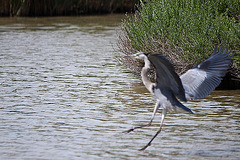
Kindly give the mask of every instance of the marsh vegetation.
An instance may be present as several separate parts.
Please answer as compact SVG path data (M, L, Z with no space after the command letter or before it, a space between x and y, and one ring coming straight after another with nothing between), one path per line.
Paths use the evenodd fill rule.
M198 0L193 1L189 0L180 1L174 0L170 1L160 0L147 0L141 2L136 12L133 16L129 16L122 24L122 29L119 35L119 47L122 52L127 54L142 51L156 53L161 53L168 57L172 63L176 66L177 72L181 74L194 65L204 61L212 52L216 44L224 48L228 48L235 55L230 75L234 77L239 82L239 68L240 64L239 60L240 56L240 26L239 22L240 8L240 1L236 0L232 0L228 1L222 0L217 1L213 0L206 1ZM125 63L135 72L138 73L141 63L134 61Z

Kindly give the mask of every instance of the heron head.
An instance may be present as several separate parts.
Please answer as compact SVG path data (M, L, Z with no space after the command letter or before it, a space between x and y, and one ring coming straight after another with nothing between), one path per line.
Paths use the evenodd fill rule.
M138 52L138 53L126 56L123 58L130 58L143 59L147 57L147 53L143 52Z

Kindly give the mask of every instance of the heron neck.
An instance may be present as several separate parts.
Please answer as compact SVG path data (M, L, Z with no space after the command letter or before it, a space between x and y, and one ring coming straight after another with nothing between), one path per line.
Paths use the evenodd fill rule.
M147 74L150 68L150 61L146 58L145 60L144 58L145 64L146 65L142 68L141 75L143 83L145 86L149 91L150 92L152 93L152 84L153 84L149 79Z

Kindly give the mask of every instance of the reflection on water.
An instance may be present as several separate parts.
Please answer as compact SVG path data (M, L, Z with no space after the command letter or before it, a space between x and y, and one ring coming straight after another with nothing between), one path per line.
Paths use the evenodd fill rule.
M163 131L146 151L140 153L137 149L145 145L155 132L160 122L160 113L156 116L153 126L138 130L130 134L122 134L123 131L131 127L148 122L152 113L154 102L150 95L143 86L140 80L118 64L117 58L118 54L116 50L116 33L123 15L113 15L109 16L62 17L54 18L0 18L0 122L0 159L99 159L103 158L112 159L141 159L145 158L154 159L204 159L208 158L225 159L238 159L240 155L240 129L239 125L240 119L240 91L215 91L205 99L184 104L198 113L197 114L173 113L168 114L165 121Z

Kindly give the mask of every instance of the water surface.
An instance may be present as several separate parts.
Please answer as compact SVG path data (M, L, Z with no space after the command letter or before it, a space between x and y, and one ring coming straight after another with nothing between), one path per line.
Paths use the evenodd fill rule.
M137 130L129 134L123 134L122 131L141 124L147 123L151 116L154 105L153 99L144 87L138 77L134 76L125 68L118 63L117 38L116 32L124 15L107 15L105 16L65 17L45 18L0 18L0 145L0 159L134 159L240 159L240 91L215 91L209 96L202 100L185 103L186 106L197 112L196 114L176 113L169 113L166 118L162 132L147 150L139 153L138 149L144 146L156 132L160 122L160 111L151 127Z

